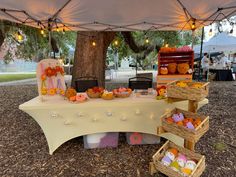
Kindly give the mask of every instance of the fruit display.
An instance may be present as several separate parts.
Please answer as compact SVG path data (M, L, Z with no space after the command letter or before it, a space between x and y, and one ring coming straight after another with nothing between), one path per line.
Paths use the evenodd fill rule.
M174 123L180 126L183 126L189 129L192 129L193 130L197 128L197 126L199 126L200 125L202 121L201 118L197 118L185 117L184 114L180 113L175 113L177 114L173 114L171 117L167 117L166 120L169 123Z
M121 98L125 98L130 96L132 92L132 89L128 88L120 87L122 88L114 89L113 92L114 96L117 97Z
M65 93L65 96L69 101L71 97L75 97L77 94L76 90L73 88L68 88Z
M187 74L190 68L190 67L188 63L181 63L177 65L177 70L179 74Z
M101 98L105 100L112 100L114 97L113 92L109 92L106 90L105 90L102 95Z
M160 74L163 75L167 75L168 73L168 68L166 67L161 67L160 70Z
M83 102L87 100L87 96L84 94L76 94L76 95L69 98L69 101L76 103L78 103Z
M196 168L197 164L197 160L194 160L181 153L175 148L169 148L165 153L164 157L161 159L161 163L166 166L168 166L173 170L177 172L178 172L184 176L190 176L192 172Z
M169 63L167 69L168 67L168 72L171 74L175 74L177 69L177 64L175 63Z
M104 91L104 88L100 87L92 87L94 88L89 88L86 92L89 97L92 98L100 98L102 95Z
M198 82L194 83L196 82L191 82L177 81L176 84L176 86L180 87L184 87L182 88L186 87L199 89L203 87L202 86L205 84L203 83Z

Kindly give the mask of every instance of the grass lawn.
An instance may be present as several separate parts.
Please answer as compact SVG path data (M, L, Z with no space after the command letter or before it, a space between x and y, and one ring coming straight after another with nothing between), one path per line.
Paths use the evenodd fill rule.
M35 78L36 76L36 74L0 74L0 82L5 82L19 80L27 79L31 78Z

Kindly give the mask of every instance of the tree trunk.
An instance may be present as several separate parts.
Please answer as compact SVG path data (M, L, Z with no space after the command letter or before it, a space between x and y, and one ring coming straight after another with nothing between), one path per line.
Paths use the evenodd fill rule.
M114 38L116 33L114 32L97 32L93 31L91 32L78 32L77 35L76 46L74 58L74 62L72 76L72 81L71 86L74 87L75 85L75 81L78 77L82 77L91 76L96 77L98 80L98 85L104 87L105 85L105 70L106 58L107 48ZM92 46L92 41L96 41L96 46Z

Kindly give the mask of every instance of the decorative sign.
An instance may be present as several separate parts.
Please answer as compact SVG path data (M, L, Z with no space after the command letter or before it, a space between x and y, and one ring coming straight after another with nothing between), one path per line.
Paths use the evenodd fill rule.
M65 93L66 88L64 78L64 71L63 67L59 62L58 60L52 59L44 59L39 62L37 66L37 77L38 89L39 95L50 95L52 96L57 94L62 95L66 94Z

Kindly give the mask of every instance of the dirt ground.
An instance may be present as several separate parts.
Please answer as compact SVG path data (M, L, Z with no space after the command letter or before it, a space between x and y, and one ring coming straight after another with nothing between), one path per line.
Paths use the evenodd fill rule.
M28 115L18 109L19 105L37 96L37 89L35 85L19 86L1 86L0 91L0 176L14 176L18 177L33 176L58 176L109 177L136 177L134 176L146 177L150 176L148 172L148 165L152 156L165 141L163 139L160 145L145 145L131 146L127 144L124 134L120 134L119 143L118 148L111 148L87 150L83 148L83 141L82 137L76 138L67 142L57 149L53 155L49 155L46 139L39 125ZM231 177L236 176L236 89L235 82L212 82L210 88L209 103L198 111L210 116L210 129L201 139L197 144L196 151L206 156L206 169L202 176L208 176ZM165 176L159 173L154 176Z

